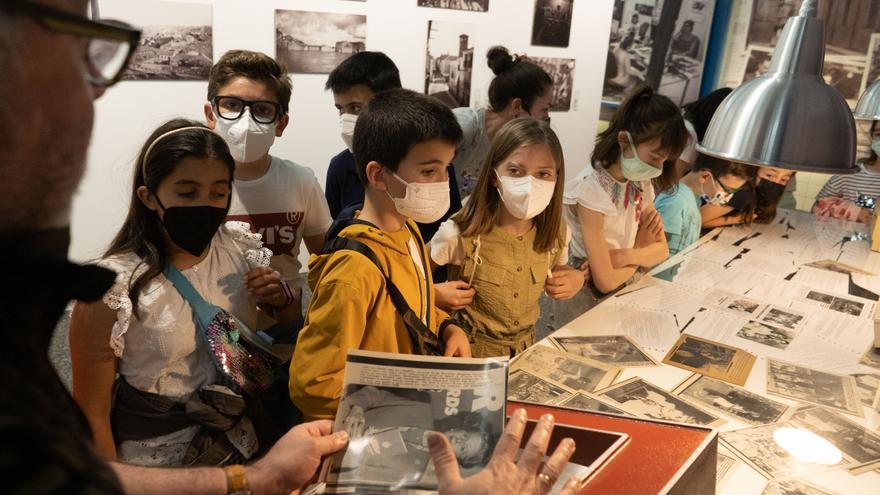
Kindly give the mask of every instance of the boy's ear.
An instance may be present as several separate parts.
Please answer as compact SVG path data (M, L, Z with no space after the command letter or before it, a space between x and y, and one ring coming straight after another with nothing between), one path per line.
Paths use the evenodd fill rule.
M288 124L290 119L289 114L284 114L280 117L279 117L275 127L275 133L276 137L281 137Z
M153 211L158 211L160 207L154 195L147 187L142 185L137 190L137 195L140 201L149 209Z
M371 161L366 165L365 172L370 186L380 191L387 191L386 174L384 167L379 163L375 161Z
M205 102L203 110L204 110L205 117L206 121L206 125L211 129L215 129L216 125L216 116L214 115L213 108L211 102Z

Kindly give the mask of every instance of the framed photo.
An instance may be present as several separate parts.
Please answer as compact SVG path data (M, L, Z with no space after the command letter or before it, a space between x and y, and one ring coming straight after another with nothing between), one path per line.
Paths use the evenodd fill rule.
M599 392L598 396L607 400L633 415L650 418L706 426L717 426L724 423L722 419L654 385L639 378L633 378Z
M850 376L844 376L807 368L794 364L772 359L767 359L767 393L827 407L850 414L862 417L862 407L860 402L855 379Z
M663 363L739 385L744 385L756 360L755 356L741 349L687 334L683 334L672 347L664 358Z
M535 0L532 34L531 41L532 45L559 47L568 47L571 29L573 0Z

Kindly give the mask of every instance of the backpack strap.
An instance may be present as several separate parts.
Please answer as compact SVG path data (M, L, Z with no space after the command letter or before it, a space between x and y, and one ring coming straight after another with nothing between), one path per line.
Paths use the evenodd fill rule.
M385 280L388 293L396 310L401 316L410 336L413 346L420 354L429 355L443 355L444 344L422 321L409 306L401 292L391 279L384 271L382 264L371 248L359 241L344 237L327 238L322 253L329 254L342 250L354 251L364 256L374 264Z

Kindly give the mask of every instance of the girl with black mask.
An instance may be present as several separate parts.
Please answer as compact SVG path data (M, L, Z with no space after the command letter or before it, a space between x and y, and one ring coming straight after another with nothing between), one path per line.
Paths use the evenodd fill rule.
M263 264L272 255L245 222L224 222L230 203L234 161L224 140L199 123L175 119L159 127L146 142L136 163L128 217L99 264L118 273L116 283L101 301L74 306L70 330L74 397L90 422L97 447L107 459L142 465L223 464L243 462L259 449L255 431L243 398L220 383L225 383L202 331L194 322L193 309L164 274L177 270L202 298L236 316L244 325L255 328L259 307L284 320L288 297L277 273Z
M775 218L777 208L787 185L794 175L794 171L772 167L759 166L755 168L755 179L735 192L726 204L709 204L701 205L702 227L706 229L730 225L757 223L770 223Z

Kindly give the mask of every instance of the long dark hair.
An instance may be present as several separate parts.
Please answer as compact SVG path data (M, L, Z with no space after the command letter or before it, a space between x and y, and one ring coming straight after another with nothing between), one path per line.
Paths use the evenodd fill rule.
M607 168L617 162L621 152L617 134L623 131L629 131L636 146L659 137L663 149L669 153L668 160L664 162L662 175L653 181L655 186L659 191L667 190L677 183L674 162L688 142L689 136L678 108L670 99L657 93L647 84L641 84L635 88L621 104L613 116L607 129L598 134L591 158L593 164Z
M174 119L157 128L144 143L135 165L129 211L125 221L103 257L132 253L142 259L129 280L128 298L134 302L133 313L139 318L137 303L140 292L147 283L164 271L167 260L167 253L164 243L163 232L158 213L146 207L138 196L138 189L143 185L155 194L160 184L183 159L190 157L220 160L229 167L230 182L233 176L235 163L224 140L201 123L183 119ZM186 127L196 127L201 129L187 129L168 135L157 141L159 137L169 132ZM148 268L138 276L134 276L142 264Z
M686 117L693 125L698 138L698 142L702 142L711 120L717 109L727 96L733 91L731 88L724 87L715 90L702 98L690 103L686 104L683 108Z

